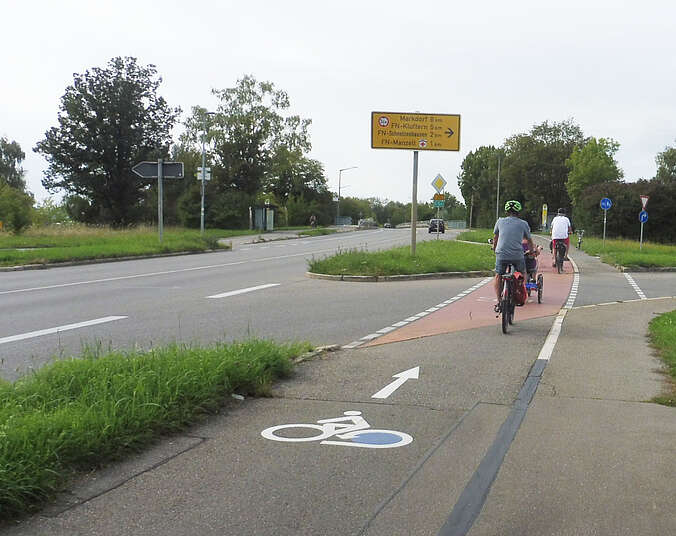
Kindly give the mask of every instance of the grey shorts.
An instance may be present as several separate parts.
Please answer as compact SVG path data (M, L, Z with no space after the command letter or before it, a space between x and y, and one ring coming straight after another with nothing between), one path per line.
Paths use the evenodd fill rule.
M500 256L496 256L496 261L495 272L500 275L506 273L507 266L511 264L515 265L516 271L520 272L525 275L526 273L526 268L525 259L522 255L520 259L505 259Z

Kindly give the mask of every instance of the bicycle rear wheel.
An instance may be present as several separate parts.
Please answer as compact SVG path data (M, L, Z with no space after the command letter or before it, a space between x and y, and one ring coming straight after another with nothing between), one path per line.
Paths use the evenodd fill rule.
M538 286L537 291L538 303L541 303L542 299L543 285L543 275L539 273L537 280L537 284Z
M502 331L505 335L508 331L509 319L511 314L510 307L510 302L509 298L510 294L510 288L508 280L503 280L503 287L501 295L501 319Z

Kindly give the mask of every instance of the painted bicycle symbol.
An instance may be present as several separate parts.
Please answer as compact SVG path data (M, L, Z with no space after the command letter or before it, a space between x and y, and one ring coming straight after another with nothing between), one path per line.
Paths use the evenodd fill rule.
M369 424L362 416L361 411L344 411L344 417L318 420L316 424L286 424L274 426L264 430L260 433L264 438L276 441L287 442L299 442L320 441L320 444L369 448L389 448L405 446L413 441L413 437L401 431L371 429ZM284 432L301 433L308 430L313 430L319 433L311 435L285 435ZM328 440L333 437L340 440Z

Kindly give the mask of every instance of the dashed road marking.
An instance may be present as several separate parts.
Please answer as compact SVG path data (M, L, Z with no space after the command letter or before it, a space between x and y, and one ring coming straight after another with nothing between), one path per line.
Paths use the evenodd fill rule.
M410 317L383 328L341 347L344 349L353 349L367 342L377 338L396 329L404 326L439 310L464 297L478 289L494 279L490 277L484 279L478 283L467 289L455 296L437 305Z
M646 295L643 292L630 274L626 272L623 273L625 277L629 283L634 289L638 295L640 299L646 299Z
M87 321L60 326L11 336L0 338L0 344L8 343L55 333L91 326L127 318L127 316L110 316Z

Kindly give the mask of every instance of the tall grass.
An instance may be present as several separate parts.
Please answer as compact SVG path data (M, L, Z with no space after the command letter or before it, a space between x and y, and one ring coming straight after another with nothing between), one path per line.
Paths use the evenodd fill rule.
M66 483L73 471L91 468L139 449L162 434L181 430L197 418L218 408L229 393L266 395L273 380L288 375L292 368L292 358L309 349L307 344L278 345L268 341L253 340L244 343L222 344L208 348L175 345L146 352L113 353L100 357L90 353L79 359L55 362L14 383L0 382L0 517L5 518L26 512L48 499Z
M639 242L634 240L614 239L606 239L604 248L602 239L584 237L582 248L587 254L600 256L602 262L627 267L676 267L676 246L644 242L641 251ZM575 241L571 237L571 246Z
M417 244L416 256L412 258L409 246L374 252L355 250L346 251L327 258L309 261L309 268L311 272L335 275L390 275L485 270L491 270L495 264L495 257L490 248L480 245L460 243L444 240L432 240Z
M655 346L666 365L668 373L671 379L669 392L655 398L654 401L663 404L676 407L676 311L672 311L661 315L651 321L649 327L651 342Z

